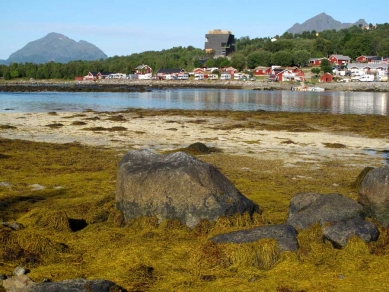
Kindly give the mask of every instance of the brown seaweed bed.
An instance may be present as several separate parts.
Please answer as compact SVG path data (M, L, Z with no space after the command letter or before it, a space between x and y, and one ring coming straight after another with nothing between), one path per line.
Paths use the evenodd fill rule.
M136 109L118 113L105 113L89 112L75 114L9 115L0 121L0 221L23 223L24 229L12 231L5 226L0 226L0 273L10 275L16 266L23 265L30 270L29 276L37 283L46 279L56 281L81 277L111 280L129 291L383 291L389 290L389 230L379 225L380 235L378 241L368 244L354 237L342 251L321 240L320 228L314 226L298 235L300 249L296 252L279 252L276 243L270 239L248 244L214 244L207 241L211 236L230 231L285 222L290 199L299 192L339 193L357 199L356 179L365 166L379 167L386 163L382 156L369 154L349 155L350 151L361 152L365 150L352 146L352 141L365 138L367 151L386 153L387 148L374 149L379 140L382 146L388 143L389 118L385 116L372 116L290 113L199 111L152 111ZM243 194L260 205L264 213L251 218L245 214L220 219L215 222L202 222L192 230L172 219L159 224L155 218L142 218L123 224L121 215L115 208L115 180L117 164L126 150L144 148L142 137L149 135L152 128L139 128L127 134L131 123L146 123L155 118L165 130L154 137L154 152L187 151L201 159L214 165L235 184ZM333 138L322 145L331 155L315 153L305 160L301 159L286 162L287 157L296 155L306 146L296 138L311 135L329 135ZM230 139L226 145L223 139L239 134L252 134L262 132L279 138L279 150L270 149L257 153L256 148L263 146L267 137L259 135L244 141ZM70 133L79 131L87 138L79 141L53 140L56 135L67 129ZM185 147L195 140L214 147L207 154ZM109 137L105 145L85 143L94 137ZM162 142L165 136L179 139L180 135L187 143ZM36 131L27 136L26 125L20 125L25 119ZM205 136L188 136L189 131L197 129ZM42 118L40 127L33 123L37 118ZM285 140L287 132L296 135ZM338 140L344 135L349 143ZM219 139L211 140L212 135L219 135ZM46 133L39 137L39 131ZM118 142L124 136L125 140Z

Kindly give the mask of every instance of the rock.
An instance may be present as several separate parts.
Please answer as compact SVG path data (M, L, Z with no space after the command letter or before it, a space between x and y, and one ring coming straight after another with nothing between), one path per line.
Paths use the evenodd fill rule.
M167 155L159 155L146 150L134 151L127 153L121 160L118 167L116 191L116 206L123 214L126 221L142 216L157 216L160 221L167 219L178 219L189 227L193 227L202 219L215 220L222 216L228 216L237 213L252 212L259 212L259 207L240 193L235 187L218 169L183 152L178 152Z
M188 146L186 149L192 153L197 154L209 154L211 152L209 148L204 144L200 142L196 142Z
M14 277L3 280L3 285L4 289L8 292L23 292L30 291L29 289L34 283L27 275L23 274L24 275L14 276Z
M364 217L363 207L353 200L340 194L331 194L325 195L314 193L300 193L293 197L290 203L290 208L287 223L291 225L298 230L307 229L316 222L323 226L327 223L331 223L359 218L363 219Z
M23 227L24 226L20 223L16 222L1 222L0 224L2 224L2 225L10 228L16 231L22 229Z
M23 275L27 273L27 270L23 267L18 266L18 267L15 268L13 272L13 275L18 276Z
M385 165L384 167L374 169L369 172L365 177L358 192L358 201L363 207L366 213L366 215L375 219L382 225L385 227L389 227L389 165Z
M290 203L289 210L288 218L293 216L301 211L305 209L315 201L322 196L321 194L317 193L311 193L307 192L309 193L302 193L295 195L292 199Z
M13 277L9 279L3 281L3 285L7 292L71 292L75 291L86 292L96 292L125 291L114 283L110 281L104 280L95 280L77 279L67 280L59 282L50 282L34 283L26 274L21 276Z
M373 167L365 167L360 173L356 179L352 184L352 187L359 189L364 179L369 172L375 168Z
M104 280L96 280L76 279L71 280L67 280L59 282L43 282L35 285L30 288L27 292L50 292L54 291L59 292L71 292L75 291L86 292L97 292L124 291L118 286L114 283L110 281Z
M365 221L361 219L353 219L355 220L342 221L329 226L327 226L322 229L323 233L323 238L330 241L336 248L344 248L347 244L348 240L353 236L357 236L367 243L377 240L379 236L379 232L377 227L373 223Z
M280 225L264 226L252 229L246 230L237 231L229 233L217 235L211 238L210 240L216 243L243 243L254 242L261 239L268 238L274 239L278 240L278 245L280 252L287 251L296 251L299 247L297 239L297 232L292 226L284 224L286 225Z

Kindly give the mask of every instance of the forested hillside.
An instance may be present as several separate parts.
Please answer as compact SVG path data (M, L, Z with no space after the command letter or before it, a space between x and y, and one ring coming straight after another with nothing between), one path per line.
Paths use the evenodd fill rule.
M223 58L214 59L202 49L191 47L176 47L171 49L159 51L151 51L125 56L116 56L96 61L75 61L65 64L51 62L46 64L18 63L13 63L8 66L0 65L0 76L6 80L25 77L39 79L45 78L72 79L76 76L84 76L90 71L122 73L133 73L135 68L142 64L148 64L155 71L161 68L180 68L190 71L200 66L203 61L207 67L233 66L239 70L252 69L258 66L269 66L275 64L283 66L306 66L310 57L326 57L332 54L344 54L354 59L360 55L379 56L389 56L389 24L385 23L365 29L360 26L356 26L338 31L332 30L323 31L318 34L314 31L297 34L285 33L281 36L276 36L276 41L266 38L256 38L242 37L236 40L236 52L232 55L230 60Z

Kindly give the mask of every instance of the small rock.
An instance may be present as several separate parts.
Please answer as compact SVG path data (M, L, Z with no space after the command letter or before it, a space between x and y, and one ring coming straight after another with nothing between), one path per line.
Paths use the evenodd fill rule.
M15 268L13 272L13 275L18 276L19 276L23 275L27 273L27 270L23 267L18 266L18 267Z

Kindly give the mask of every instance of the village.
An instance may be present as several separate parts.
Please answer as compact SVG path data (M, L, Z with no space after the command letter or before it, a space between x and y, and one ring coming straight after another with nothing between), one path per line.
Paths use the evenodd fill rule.
M212 68L203 67L195 68L192 72L187 72L183 69L177 68L161 68L154 73L152 68L145 64L139 65L132 74L105 72L88 72L87 76L76 77L75 81L87 81L103 79L123 79L146 80L186 80L190 79L199 80L224 80L259 81L288 82L292 81L301 82L306 82L314 78L311 69L315 67L320 67L322 61L326 59L330 61L333 67L333 73L325 73L317 77L317 81L321 83L342 82L371 82L375 81L380 82L388 82L388 57L383 58L375 56L360 56L352 63L350 57L341 55L332 55L328 58L311 58L309 61L309 66L304 68L294 67L283 67L274 65L267 67L259 66L253 69L247 69L243 73L232 67Z

